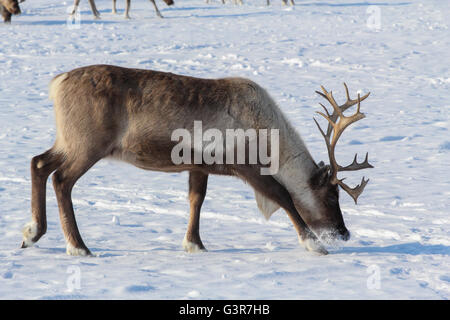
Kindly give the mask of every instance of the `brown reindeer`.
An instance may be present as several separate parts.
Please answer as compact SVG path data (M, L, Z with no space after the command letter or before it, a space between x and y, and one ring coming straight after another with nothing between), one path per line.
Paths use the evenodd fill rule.
M235 5L239 4L240 5L244 4L243 3L243 0L233 0ZM290 5L292 6L296 5L295 4L294 0L289 0ZM284 6L288 4L288 0L282 0ZM271 5L270 4L270 0L267 0L267 6ZM225 0L221 0L223 5L224 3L225 5ZM209 3L210 1L211 0L206 0L206 3Z
M100 18L100 14L96 7L95 2L94 0L89 0L90 6L95 18ZM126 0L126 4L125 17L126 19L130 19L129 13L131 0ZM155 2L155 0L150 0L152 3L155 9L156 15L161 18L163 18ZM80 0L74 0L74 6L71 15L74 15L78 9L79 4ZM174 0L162 0L169 6L174 4ZM116 0L113 0L113 7L112 11L115 15L116 11Z
M56 124L56 140L51 149L31 159L32 197L31 201L32 221L24 227L22 248L30 246L46 233L46 184L48 176L53 172L53 186L56 194L61 222L67 245L67 253L71 255L86 255L90 254L80 235L76 222L71 197L72 189L78 179L100 160L109 157L130 163L140 168L166 172L189 171L189 186L190 218L183 246L189 252L205 250L199 231L200 210L205 196L209 174L236 176L247 182L255 190L255 197L259 208L268 219L280 207L286 211L296 230L300 241L308 250L323 254L328 253L318 239L324 235L345 240L349 239L349 233L345 226L339 204L339 185L356 200L368 182L363 177L362 184L352 189L337 178L337 172L370 168L368 161L359 163L355 160L351 165L344 167L337 165L334 154L336 143L347 126L365 117L360 111L360 104L368 95L354 100L350 99L346 85L347 101L342 107L336 103L331 92L325 90L321 93L331 104L334 110L332 114L319 113L329 121L327 133L320 130L325 139L329 154L330 165L316 164L301 138L266 91L254 82L242 78L202 79L148 70L132 69L106 65L95 65L79 68L57 76L51 81L49 97L54 101ZM174 148L180 142L172 139L173 133L181 128L195 135L195 121L201 121L204 127L220 133L232 128L278 129L279 135L279 170L270 174L261 174L262 163L251 164L191 162L175 163L173 159ZM346 116L342 113L350 107L357 104L357 112L351 116ZM196 152L195 147L188 143L188 151Z
M295 6L295 4L294 0L289 0L289 2L291 6ZM288 4L288 0L282 0L283 4L283 5L287 5ZM270 0L267 0L267 4L269 7L270 3Z
M11 21L11 16L13 15L17 15L21 14L21 11L18 0L0 0L0 12L2 16L5 23L10 23Z

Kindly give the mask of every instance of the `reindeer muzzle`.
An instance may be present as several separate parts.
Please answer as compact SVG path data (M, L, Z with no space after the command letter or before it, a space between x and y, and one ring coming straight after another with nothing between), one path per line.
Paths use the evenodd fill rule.
M14 6L12 9L11 13L15 15L19 15L21 14L21 10L19 6L17 5L18 6Z

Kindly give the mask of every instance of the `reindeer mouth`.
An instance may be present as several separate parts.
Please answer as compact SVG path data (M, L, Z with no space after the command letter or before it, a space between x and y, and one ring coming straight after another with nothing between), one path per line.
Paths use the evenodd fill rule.
M331 229L321 229L317 231L317 235L320 240L321 241L328 244L332 244L336 242L337 241L347 241L349 240L351 236L349 231L344 227L345 228Z
M21 14L21 10L19 6L14 6L16 7L9 8L7 9L10 13L14 15L18 15Z
M339 236L337 237L340 237L340 240L347 241L349 240L351 236L349 231L346 228L343 232L339 231Z

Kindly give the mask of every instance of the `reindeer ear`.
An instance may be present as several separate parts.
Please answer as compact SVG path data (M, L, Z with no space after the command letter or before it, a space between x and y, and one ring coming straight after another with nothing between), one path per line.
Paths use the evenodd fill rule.
M313 189L316 189L320 187L325 185L329 180L330 176L329 173L330 169L329 165L324 165L322 161L320 164L319 162L319 167L310 179L309 183Z

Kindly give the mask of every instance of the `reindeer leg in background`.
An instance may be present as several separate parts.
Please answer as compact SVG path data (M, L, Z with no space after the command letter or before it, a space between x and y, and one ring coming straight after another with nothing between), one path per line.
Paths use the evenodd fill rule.
M94 0L89 0L90 6L95 18L98 19L100 18L100 14L96 7ZM79 0L78 1L79 3Z
M116 0L113 0L112 13L115 14L117 13L116 6Z
M163 18L163 17L160 12L159 9L158 9L156 4L154 0L150 0L150 3L151 1L155 9L156 13L157 16L161 18Z
M131 0L126 0L126 6L125 15L125 19L130 19L129 13Z

